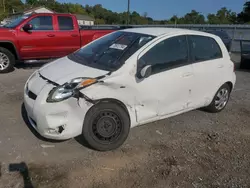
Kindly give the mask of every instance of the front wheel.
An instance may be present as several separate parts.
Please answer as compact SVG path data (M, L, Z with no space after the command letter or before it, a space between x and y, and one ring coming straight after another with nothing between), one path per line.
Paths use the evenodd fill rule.
M215 113L222 111L226 106L229 100L231 90L229 85L228 84L224 84L224 85L220 87L220 88L217 92L213 99L213 100L209 106L205 108L206 110L210 112Z
M0 73L6 73L11 72L14 68L15 61L15 57L8 49L0 47Z
M130 119L128 114L126 110L120 105L113 103L105 102L97 104L90 109L85 118L82 134L83 138L86 140L90 147L96 150L103 151L113 150L121 146L125 141L129 133L130 129Z

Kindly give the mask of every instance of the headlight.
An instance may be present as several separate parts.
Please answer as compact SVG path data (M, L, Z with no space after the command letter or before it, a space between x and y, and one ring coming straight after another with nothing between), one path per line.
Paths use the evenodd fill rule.
M47 102L59 102L67 99L75 95L77 91L78 91L81 89L93 84L97 82L97 80L92 78L76 78L72 80L71 81L64 84L60 86L56 87L51 90L47 99Z

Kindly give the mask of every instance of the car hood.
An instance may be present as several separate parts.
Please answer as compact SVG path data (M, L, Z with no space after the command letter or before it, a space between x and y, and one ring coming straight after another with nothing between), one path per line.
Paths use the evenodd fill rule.
M39 70L39 73L46 78L52 81L61 85L75 78L80 77L88 77L93 78L107 74L109 72L103 70L97 69L80 64L68 59L68 57L64 57L64 58L59 59L46 65Z

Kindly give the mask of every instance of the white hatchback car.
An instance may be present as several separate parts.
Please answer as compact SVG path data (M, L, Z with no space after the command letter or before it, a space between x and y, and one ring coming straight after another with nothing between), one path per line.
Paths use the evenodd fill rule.
M24 103L31 124L43 137L61 140L72 138L81 135L93 149L105 151L117 148L126 140L131 127L155 121L203 107L212 112L218 112L224 109L229 99L230 93L235 85L236 77L234 70L234 65L225 46L220 38L211 34L195 31L179 29L161 28L134 28L111 33L93 42L71 54L46 65L32 74L25 85L24 94Z

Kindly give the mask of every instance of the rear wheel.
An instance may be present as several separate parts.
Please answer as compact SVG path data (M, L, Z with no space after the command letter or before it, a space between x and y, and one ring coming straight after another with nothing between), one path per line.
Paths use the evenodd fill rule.
M86 115L83 127L82 136L92 148L100 151L104 151L113 150L117 148L123 144L127 137L129 133L130 129L130 121L129 116L125 109L121 106L117 104L113 103L101 103L92 107Z
M205 108L206 110L210 112L215 113L222 111L226 106L229 100L231 89L229 85L228 84L224 84L217 92L213 99L213 100L209 106Z
M8 49L0 47L0 73L7 73L13 70L14 68L15 61L15 57Z

